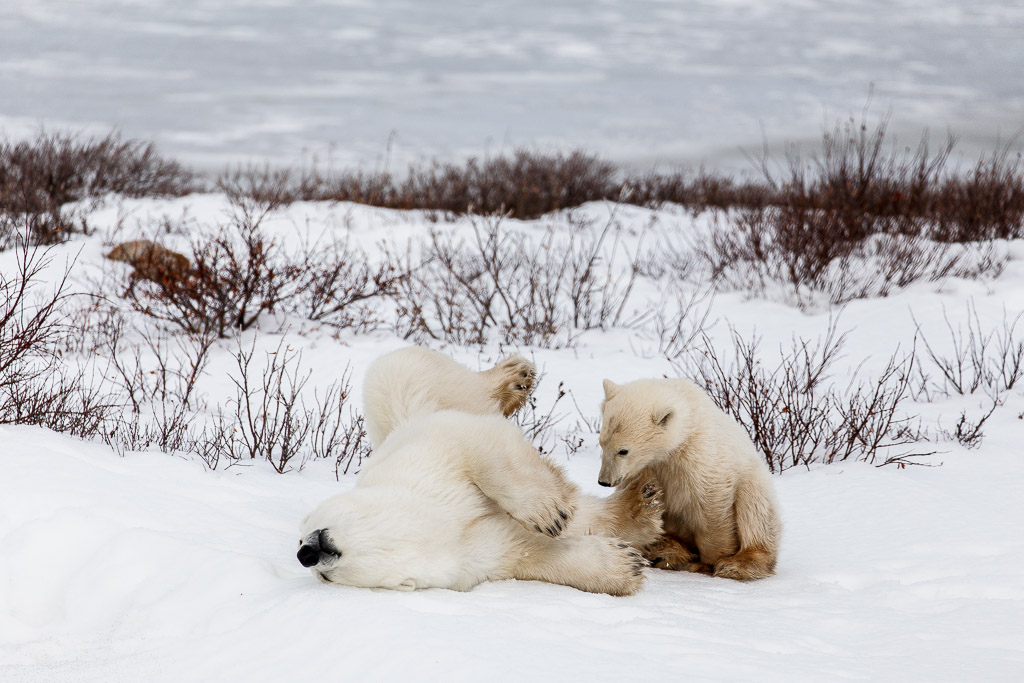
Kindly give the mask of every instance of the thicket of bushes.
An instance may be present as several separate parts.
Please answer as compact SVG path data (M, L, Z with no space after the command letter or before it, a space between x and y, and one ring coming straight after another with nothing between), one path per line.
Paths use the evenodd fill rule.
M65 204L100 198L109 193L132 197L183 196L201 187L196 174L173 161L161 157L153 144L123 139L116 132L100 137L85 137L73 134L41 131L31 140L13 141L0 134L0 249L9 247L19 237L40 245L60 243L75 234L88 232L89 228L84 219L85 211L71 211Z
M851 459L906 464L922 453L912 447L930 436L907 410L908 402L961 393L984 393L992 408L939 429L939 436L976 446L988 418L1024 373L1024 349L1014 320L989 331L975 317L965 330L950 328L953 352L939 353L925 338L878 373L840 387L830 376L844 340L834 329L822 340L799 340L774 363L767 361L756 340L733 333L715 346L703 333L708 308L682 281L710 280L714 287L762 294L778 284L792 290L799 305L823 296L832 303L886 294L919 280L996 276L1005 262L994 241L1024 233L1024 179L1019 158L998 152L961 175L947 169L953 140L932 153L924 142L915 152L888 149L884 124L875 129L847 124L827 133L820 154L804 161L792 155L784 171L747 184L705 172L626 176L604 161L579 152L548 155L521 150L506 158L414 168L400 179L386 174L327 174L245 169L226 174L216 181L232 202L234 213L217 225L178 227L190 235L189 268L178 276L127 282L127 270L110 270L90 301L71 305L65 284L43 287L38 276L50 257L46 246L88 230L86 206L72 212L66 203L99 198L109 192L132 196L179 195L203 186L204 180L156 154L151 146L110 136L98 139L43 133L31 142L0 141L0 249L18 249L17 272L0 274L0 423L36 424L106 440L120 450L147 448L195 453L211 466L261 458L283 472L311 458L331 459L342 474L369 453L360 417L347 403L347 377L311 395L297 355L284 347L262 359L240 345L234 347L236 396L216 412L195 392L213 347L270 321L302 320L354 333L385 326L407 339L462 344L572 346L586 330L625 327L645 330L682 373L699 381L719 405L747 427L772 469ZM263 227L269 213L298 199L344 199L386 206L472 214L465 238L438 229L409 244L387 243L373 256L346 242L283 245ZM616 215L601 226L568 213L566 229L534 234L506 229L506 217L530 217L597 198L651 205L672 201L696 211L719 208L710 233L684 236L691 244L671 250L622 242ZM546 412L533 402L523 418L533 438L550 445L558 421L554 403ZM633 294L640 280L674 283L656 309L638 310ZM106 368L64 362L60 350L112 359ZM580 430L561 437L567 449L579 448ZM72 321L79 329L68 342Z

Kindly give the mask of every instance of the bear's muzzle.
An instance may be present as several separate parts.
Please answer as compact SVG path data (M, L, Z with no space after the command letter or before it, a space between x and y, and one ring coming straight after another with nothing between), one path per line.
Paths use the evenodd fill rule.
M297 558L303 566L308 568L318 565L326 557L333 559L340 557L341 553L332 542L326 529L320 529L312 532L304 539L297 553Z

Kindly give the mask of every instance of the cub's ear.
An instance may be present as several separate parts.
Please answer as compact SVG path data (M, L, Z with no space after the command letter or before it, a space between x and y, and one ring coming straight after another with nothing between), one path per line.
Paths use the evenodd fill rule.
M403 591L413 591L417 588L415 580L411 578L407 578L395 587L396 590Z
M656 410L652 416L653 422L660 427L665 427L667 425L674 415L674 409L670 407L663 407Z
M603 379L603 386L606 400L610 399L617 393L620 388L621 387L608 379Z

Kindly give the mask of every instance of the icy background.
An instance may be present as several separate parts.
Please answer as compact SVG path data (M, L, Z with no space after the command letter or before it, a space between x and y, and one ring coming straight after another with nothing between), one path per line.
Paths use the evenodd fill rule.
M625 0L507 3L329 0L312 1L250 0L5 0L0 6L0 128L21 135L45 126L105 131L116 125L128 136L156 140L167 154L208 169L243 160L289 163L316 158L342 164L382 165L390 145L392 167L416 159L499 152L521 143L584 147L630 165L690 163L747 168L742 151L758 153L765 138L773 145L819 139L822 126L861 112L870 99L874 115L892 109L899 140L914 144L923 126L941 134L948 127L961 135L967 158L1017 133L1024 124L1024 93L1019 68L1024 56L1024 3L993 0L699 0L689 2Z

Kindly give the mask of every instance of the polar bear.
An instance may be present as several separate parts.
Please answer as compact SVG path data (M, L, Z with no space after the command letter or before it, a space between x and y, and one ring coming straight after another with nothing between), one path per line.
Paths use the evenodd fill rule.
M441 353L420 347L411 346L383 355L370 364L364 380L363 397L367 433L373 445L382 444L396 427L414 417L449 409L475 414L510 416L525 404L536 382L536 370L531 362L518 356L507 357L488 370L475 372ZM661 523L658 511L660 490L653 478L647 477L608 497L582 496L580 500L577 527L591 533L617 537L635 547L645 547L661 537ZM373 459L379 461L388 451L374 451Z
M483 581L508 579L539 580L617 596L633 594L641 588L646 560L621 537L612 536L606 516L611 508L600 499L581 500L577 490L554 465L542 459L517 426L498 415L477 415L451 409L415 416L399 424L379 446L351 490L324 501L301 523L298 560L323 581L353 586L409 590L432 587L467 591ZM653 541L660 537L661 506L657 489L649 484L634 487L633 497L647 502L636 521L617 519L615 524L633 524Z
M639 380L621 386L605 379L600 440L603 458L598 482L604 486L617 486L635 476L654 477L665 493L664 537L645 551L654 567L695 571L742 580L763 578L774 573L782 527L769 470L742 427L718 408L696 384L684 379Z
M534 365L526 359L516 356L506 358L487 371L475 372L439 352L419 347L407 347L384 355L375 360L367 370L363 390L364 416L368 438L374 446L380 445L396 426L414 416L450 409L477 414L497 414L509 417L524 404L533 388L536 377Z

